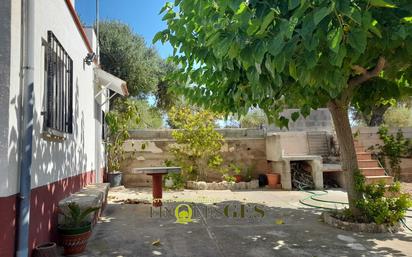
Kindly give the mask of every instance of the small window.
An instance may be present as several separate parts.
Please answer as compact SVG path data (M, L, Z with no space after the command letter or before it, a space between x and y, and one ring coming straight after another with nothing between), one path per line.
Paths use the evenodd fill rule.
M73 127L73 61L52 32L48 30L48 39L45 54L46 84L46 101L45 124L47 128L64 133L72 133Z

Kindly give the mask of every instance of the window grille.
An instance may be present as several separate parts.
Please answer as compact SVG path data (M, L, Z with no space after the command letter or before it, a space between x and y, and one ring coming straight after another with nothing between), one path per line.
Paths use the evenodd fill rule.
M45 61L46 63L45 67L47 76L46 87L47 93L45 123L48 128L65 133L72 133L73 127L73 61L55 36L51 31L48 31L48 37L45 55Z

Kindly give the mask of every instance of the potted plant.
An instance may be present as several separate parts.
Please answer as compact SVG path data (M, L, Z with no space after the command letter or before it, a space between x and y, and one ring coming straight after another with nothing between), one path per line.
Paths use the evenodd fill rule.
M113 110L107 113L105 117L105 120L108 127L108 135L105 142L107 154L108 166L108 170L107 179L111 187L119 186L122 185L122 172L120 171L121 163L125 158L124 143L130 136L128 131L130 126L131 122L139 123L140 119L139 119L137 107L131 102L127 101L119 106L119 110Z
M243 181L243 176L241 174L241 168L235 164L233 163L232 162L229 166L230 168L233 172L234 173L233 177L235 178L235 182L238 183Z
M67 255L77 254L82 252L86 249L87 241L91 235L91 220L89 219L90 215L95 213L100 207L90 207L83 210L80 207L77 203L72 202L68 204L68 211L63 211L61 210L58 212L64 216L63 223L58 226L58 232L60 236L61 244L64 248L64 254Z
M222 174L222 180L228 182L234 182L236 181L235 177L230 174L229 171L229 167L222 167L220 170L220 171Z

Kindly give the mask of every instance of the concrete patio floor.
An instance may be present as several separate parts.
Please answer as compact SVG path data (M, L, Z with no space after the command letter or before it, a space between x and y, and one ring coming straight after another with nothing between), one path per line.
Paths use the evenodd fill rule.
M300 204L299 200L308 196L307 192L287 191L271 191L267 190L255 191L197 191L189 190L164 192L164 206L160 208L152 208L150 204L121 204L125 199L151 200L151 189L133 189L117 188L110 191L108 204L102 218L96 226L85 253L78 256L106 256L115 257L138 256L197 256L202 257L289 256L412 256L412 236L406 233L382 234L352 233L334 228L321 222L319 218L320 210ZM178 223L175 214L176 206L188 202L192 210L192 221L185 224ZM338 201L346 201L346 193L337 190L319 198ZM187 210L187 206L182 206L178 211ZM320 204L309 200L311 204ZM412 224L410 219L407 224Z

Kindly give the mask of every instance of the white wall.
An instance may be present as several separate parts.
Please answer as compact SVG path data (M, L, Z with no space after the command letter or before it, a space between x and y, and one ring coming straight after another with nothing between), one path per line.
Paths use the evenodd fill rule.
M95 155L96 139L100 141L100 136L95 136L97 123L95 117L95 111L93 76L93 65L89 66L82 63L88 51L86 46L64 1L48 0L35 0L36 13L35 18L35 32L36 38L34 42L36 51L35 56L35 87L33 152L32 173L32 189L59 180L88 171L95 170ZM47 41L47 30L52 31L73 60L73 123L73 134L66 134L66 139L62 142L51 142L41 138L43 119L41 112L44 108L45 93L44 62L44 49L42 45L42 39ZM19 1L13 1L12 32L11 64L10 108L9 129L9 162L6 170L1 169L0 184L0 197L18 193L18 168L15 147L17 143L17 121L20 116L18 112L18 99L20 95L18 74L20 63L20 10Z

